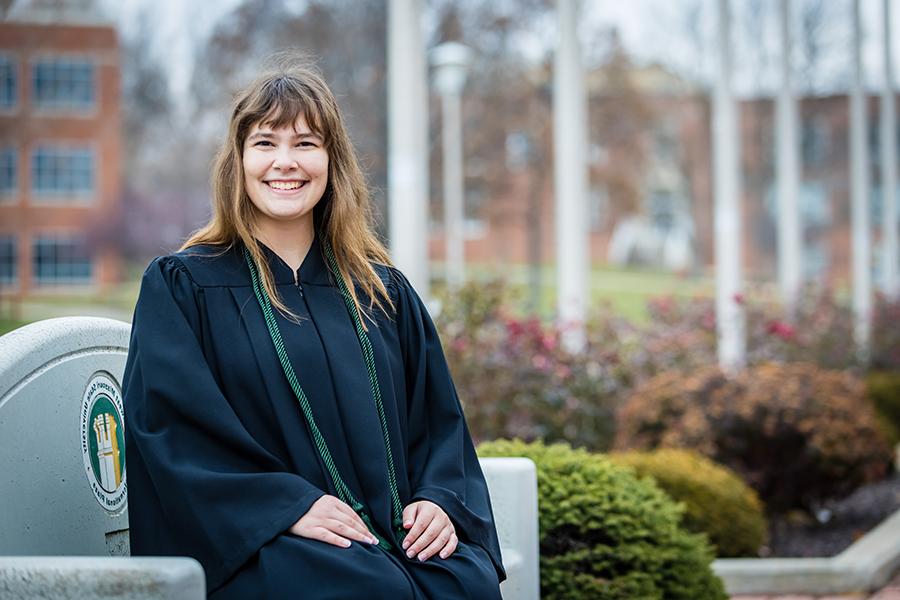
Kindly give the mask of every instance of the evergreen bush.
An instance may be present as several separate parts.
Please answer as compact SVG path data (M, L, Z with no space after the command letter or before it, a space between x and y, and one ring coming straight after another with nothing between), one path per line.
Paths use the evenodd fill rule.
M482 443L478 448L481 456L524 456L534 461L537 467L540 525L540 555L541 597L546 600L564 599L569 600L723 600L727 598L722 584L710 567L714 552L704 535L687 532L680 525L683 509L648 479L641 480L628 468L617 465L606 456L573 449L565 444L545 445L541 442L526 443L516 439Z

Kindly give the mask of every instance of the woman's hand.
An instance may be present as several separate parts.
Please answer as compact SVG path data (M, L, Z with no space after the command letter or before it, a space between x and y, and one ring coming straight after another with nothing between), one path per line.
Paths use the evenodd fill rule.
M289 530L293 535L317 540L341 547L349 547L352 540L373 544L377 543L359 516L355 513L351 507L336 497L328 495L322 495L310 508Z
M403 510L403 527L408 531L403 543L403 547L409 558L417 555L418 561L424 561L439 552L442 559L449 557L457 548L458 540L454 527L444 510L434 503L424 500L411 503Z

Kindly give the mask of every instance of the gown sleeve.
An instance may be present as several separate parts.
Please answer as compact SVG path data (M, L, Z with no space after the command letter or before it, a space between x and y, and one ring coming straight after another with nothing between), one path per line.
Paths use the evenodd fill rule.
M435 326L425 306L407 279L397 269L391 269L392 282L397 288L396 319L406 373L409 440L407 449L409 474L412 487L412 500L428 500L440 506L452 520L461 540L479 545L488 553L501 581L506 578L502 560L487 487L449 370Z
M208 589L215 589L269 541L289 528L324 492L286 468L281 460L268 451L247 431L215 379L202 350L202 288L195 285L183 263L176 256L156 259L145 272L134 316L129 353L124 376L125 431L128 460L129 510L132 553L140 555L184 555L196 558L206 571Z

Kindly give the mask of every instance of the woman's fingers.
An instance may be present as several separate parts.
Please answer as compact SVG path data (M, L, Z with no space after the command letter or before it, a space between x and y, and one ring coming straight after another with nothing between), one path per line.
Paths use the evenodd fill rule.
M366 529L361 530L355 526L338 519L327 519L322 524L323 527L342 537L370 544L377 543L370 532Z
M304 536L331 544L337 546L345 548L349 547L351 545L351 541L339 535L324 527L316 527L311 530L307 536Z
M408 551L407 553L410 557L414 555L410 547L416 542L421 535L431 523L434 518L435 514L427 504L423 504L422 506L418 507L414 521L405 538L403 544L403 548Z
M445 547L453 533L452 528L448 525L439 530L434 540L423 549L417 556L418 560L423 561L427 560L437 553L440 550Z
M434 541L442 531L449 526L449 521L445 518L434 518L427 527L408 548L407 552L407 556L411 558L418 555ZM426 560L421 556L420 554L419 560Z
M325 495L318 499L310 508L290 529L291 533L304 537L321 540L338 546L347 547L351 540L374 544L378 541L368 529L360 517L347 505L339 499L333 496ZM322 531L327 531L330 535L323 537Z
M336 498L333 504L334 509L347 516L357 527L365 531L369 530L358 514L347 504Z
M447 543L444 547L439 554L442 559L446 559L455 552L458 544L458 539L455 533L451 533L450 538Z
M350 511L348 515L347 510L335 510L329 513L327 518L343 523L365 536L366 541L374 539L371 533L361 518L346 505L343 506Z
M363 541L370 543L377 543L373 536L359 515L347 504L334 496L326 496L327 500L323 503L321 512L315 514L322 519L333 519L345 523L357 531L364 536Z
M402 517L403 517L403 526L408 529L412 526L416 518L419 502L408 504L404 509Z
M369 529L360 517L347 503L333 496L324 496L329 499L323 507L328 511L326 514L334 518L338 518L336 513L343 515L353 523L356 528L367 532Z

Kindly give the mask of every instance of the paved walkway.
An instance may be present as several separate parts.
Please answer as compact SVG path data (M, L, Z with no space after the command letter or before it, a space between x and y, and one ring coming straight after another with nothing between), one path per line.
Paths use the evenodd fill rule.
M859 594L853 594L826 596L794 595L772 596L733 596L731 600L900 600L900 574L898 574L888 585L873 595Z

